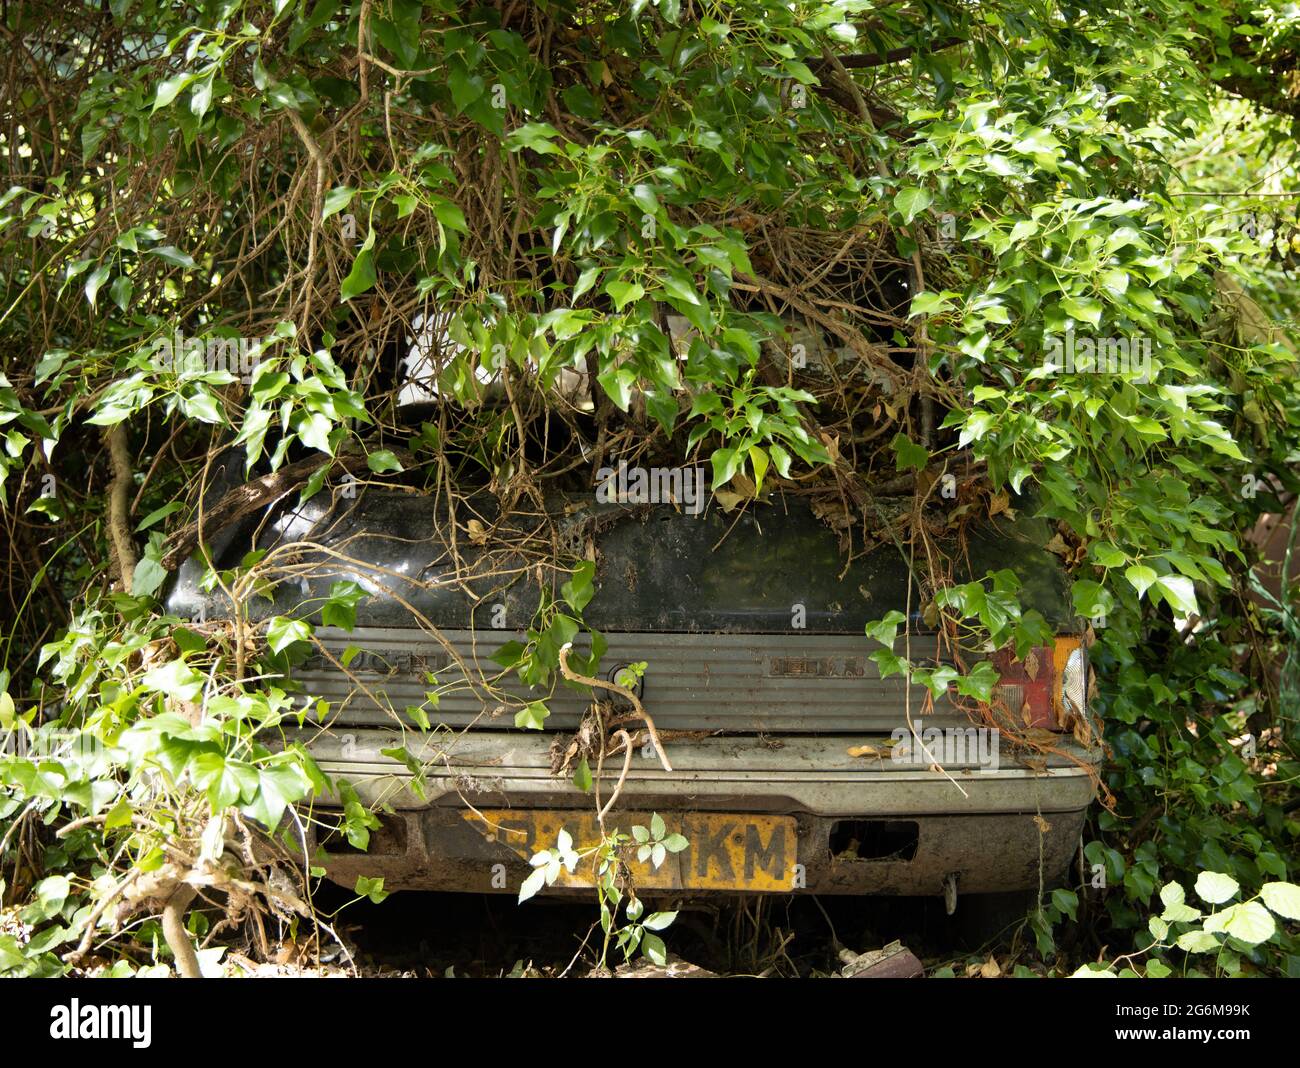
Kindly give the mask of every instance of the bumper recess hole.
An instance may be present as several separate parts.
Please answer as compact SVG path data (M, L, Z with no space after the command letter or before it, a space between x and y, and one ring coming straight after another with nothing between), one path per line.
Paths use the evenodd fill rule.
M407 845L407 824L405 818L395 815L379 814L380 827L370 832L368 849L362 851L351 845L343 831L334 832L322 840L321 845L326 854L341 855L401 855L406 853Z
M919 837L919 825L913 821L879 820L857 820L853 821L838 821L832 824L829 840L830 852L833 860L842 862L863 861L912 861L916 854Z

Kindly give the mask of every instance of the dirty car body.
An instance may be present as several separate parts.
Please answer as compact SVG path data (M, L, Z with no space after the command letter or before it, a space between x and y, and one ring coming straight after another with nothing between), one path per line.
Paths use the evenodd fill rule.
M1077 849L1086 808L1094 797L1094 753L1063 733L1049 754L1021 752L1003 735L976 738L968 715L945 697L927 707L925 687L881 676L863 622L911 608L911 660L943 660L896 547L885 544L847 563L837 534L797 495L728 515L713 503L698 516L669 505L602 505L590 499L555 499L504 518L460 501L453 516L438 495L370 485L348 497L335 491L251 517L208 539L214 563L230 568L252 549L295 544L296 577L278 584L273 601L245 606L252 616L308 615L342 578L365 588L352 631L321 625L291 673L310 716L298 737L332 780L344 780L383 816L364 853L338 837L320 842L329 876L351 887L358 875L383 876L387 888L517 892L533 852L553 845L562 828L581 846L598 834L592 797L556 770L558 753L592 707L593 690L551 679L545 730L517 729L514 708L537 696L492 658L509 642L523 642L537 608L542 569L530 545L552 560L595 558L594 592L575 651L597 630L607 644L598 672L611 679L624 664L645 662L640 697L656 724L673 771L639 735L609 826L650 825L654 813L691 844L658 867L631 862L636 886L684 894L773 893L952 895L1025 889L1060 876ZM971 576L1010 566L1022 581L1022 601L1040 611L1062 638L1039 652L1034 679L1021 677L1012 702L1040 732L1061 730L1064 659L1077 648L1060 563L1044 549L1048 524L1023 510L971 531L962 551ZM204 566L194 559L183 564L168 600L173 614L210 620L230 614L220 595L199 589ZM897 760L897 741L925 728L943 748ZM620 753L591 768L606 799L624 771ZM440 694L427 731L406 712L433 691ZM578 869L547 892L579 892L592 877ZM497 551L490 569L463 565ZM419 766L393 756L403 746Z

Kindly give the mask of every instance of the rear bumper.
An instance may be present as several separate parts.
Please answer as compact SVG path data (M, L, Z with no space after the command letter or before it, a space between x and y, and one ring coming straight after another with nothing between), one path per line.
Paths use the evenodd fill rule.
M1076 850L1086 811L1095 794L1091 769L1097 756L1062 739L1062 752L1028 765L1009 752L1001 752L997 771L950 764L942 772L877 758L849 757L848 749L872 742L862 736L783 737L731 736L669 742L672 774L638 751L608 826L619 826L620 813L664 812L769 813L794 817L798 844L790 863L790 892L939 895L951 875L961 893L1019 890L1058 878ZM358 875L384 876L387 888L514 892L530 870L519 852L496 840L489 827L463 816L466 809L566 810L591 808L594 799L550 773L550 735L476 731L430 739L409 749L425 766L424 799L415 795L409 770L379 752L397 742L391 732L359 730L314 738L308 746L328 776L349 780L364 801L391 809L365 854L326 844L329 877L353 886ZM601 776L604 797L615 785L621 760Z

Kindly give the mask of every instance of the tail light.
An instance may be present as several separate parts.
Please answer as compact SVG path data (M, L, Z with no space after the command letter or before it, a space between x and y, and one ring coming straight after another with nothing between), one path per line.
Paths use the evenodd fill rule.
M993 693L994 702L1009 713L1018 725L1056 731L1070 730L1074 721L1085 716L1088 673L1086 651L1079 637L1067 636L1057 638L1053 645L1032 648L1022 660L1015 660L1013 649L1002 649L991 659L1001 678Z

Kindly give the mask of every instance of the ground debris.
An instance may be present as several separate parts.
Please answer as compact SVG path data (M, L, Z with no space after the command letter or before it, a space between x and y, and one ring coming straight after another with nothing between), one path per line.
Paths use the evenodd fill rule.
M596 967L586 974L589 978L716 978L717 974L682 959L670 955L664 965L658 965L645 957L621 964L612 969Z
M843 948L838 955L845 965L839 974L846 978L913 978L924 977L924 968L920 961L906 946L896 940L879 949L859 954Z

